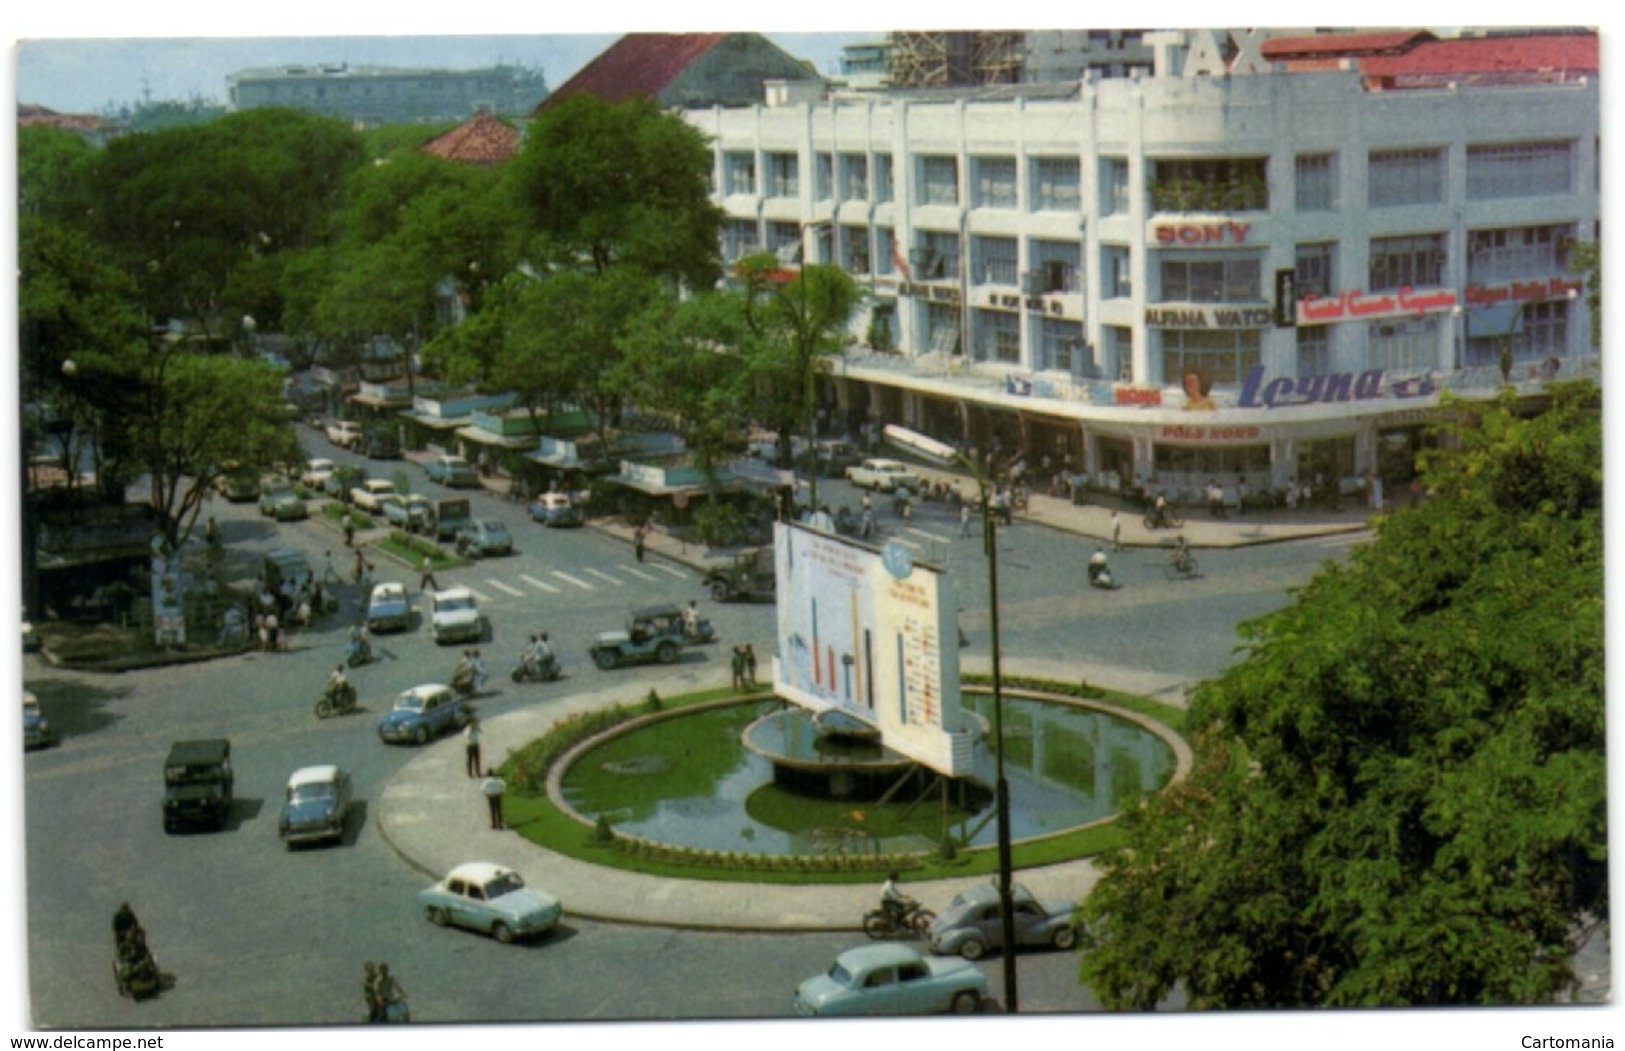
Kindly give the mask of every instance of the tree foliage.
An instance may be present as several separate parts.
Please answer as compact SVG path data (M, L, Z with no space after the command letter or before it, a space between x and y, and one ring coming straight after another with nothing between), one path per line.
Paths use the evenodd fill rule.
M640 98L613 104L586 93L571 96L546 109L530 126L519 154L508 165L513 191L534 237L531 258L570 267L584 266L599 272L618 265L685 282L693 289L710 289L718 279L720 209L709 199L708 179L712 166L711 151L700 133L677 117L662 112L652 100Z
M1548 410L1522 419L1513 395L1483 407L1456 403L1457 418L1422 464L1430 500L1394 514L1346 566L1327 566L1288 609L1242 626L1247 658L1194 692L1191 714L1200 761L1190 778L1124 818L1130 845L1102 860L1105 876L1083 907L1091 932L1082 977L1110 1007L1150 1009L1178 986L1193 1007L1534 1003L1562 994L1574 981L1570 959L1586 923L1607 919L1604 732L1601 424L1597 390L1584 383L1554 386Z

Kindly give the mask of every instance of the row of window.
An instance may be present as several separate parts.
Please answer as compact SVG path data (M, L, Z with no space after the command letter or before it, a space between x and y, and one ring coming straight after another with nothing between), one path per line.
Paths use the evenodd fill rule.
M1151 160L1147 189L1152 212L1265 210L1269 207L1267 157ZM1576 181L1575 143L1566 140L1468 146L1466 153L1467 199L1496 200L1574 193ZM1444 147L1370 150L1367 161L1367 208L1446 203L1447 151ZM814 200L893 202L895 187L891 154L817 153L814 157ZM723 193L796 198L800 192L800 156L793 152L764 152L759 181L755 152L731 151L723 153ZM1025 207L1036 212L1077 212L1082 208L1080 162L1076 157L1029 157ZM1017 161L1014 156L971 156L966 190L971 208L1014 210L1024 207ZM1295 207L1300 212L1331 211L1341 206L1337 153L1297 155L1294 167ZM915 205L956 207L961 203L960 156L927 154L915 157ZM1131 201L1128 159L1107 157L1101 159L1099 211L1107 215L1127 212Z
M961 272L961 237L954 231L917 230L913 247L900 252L890 227L871 228L845 224L825 230L820 258L834 261L856 276L903 276L913 280L945 280L1011 288L1029 294L1082 292L1085 286L1081 242L1036 238L1028 239L1027 270L1022 269L1018 237L974 235L969 238L968 272ZM1369 243L1367 272L1363 281L1344 281L1337 269L1337 242L1303 243L1295 251L1295 277L1299 295L1332 296L1349 286L1376 293L1404 288L1435 288L1445 284L1449 240L1444 232L1373 238ZM1179 303L1256 303L1266 298L1263 274L1264 254L1256 252L1158 253L1155 301ZM1486 284L1544 276L1565 271L1574 235L1573 224L1545 225L1468 231L1467 240L1467 283ZM786 265L801 261L802 229L796 222L767 222L765 244L758 240L755 220L729 220L724 227L724 257L730 262L763 249L778 254ZM1102 298L1118 298L1133 295L1127 246L1102 246Z

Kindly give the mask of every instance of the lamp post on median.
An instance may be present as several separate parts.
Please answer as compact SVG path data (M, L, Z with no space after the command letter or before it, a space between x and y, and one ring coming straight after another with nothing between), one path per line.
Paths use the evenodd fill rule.
M998 890L1000 903L1003 979L1007 1013L1018 1013L1018 1004L1008 782L1005 775L1002 679L996 547L996 521L991 509L988 483L979 466L950 445L903 427L887 424L882 433L885 441L944 466L959 464L970 470L977 483L983 530L983 542L988 568L994 713L995 761L995 797L997 824Z

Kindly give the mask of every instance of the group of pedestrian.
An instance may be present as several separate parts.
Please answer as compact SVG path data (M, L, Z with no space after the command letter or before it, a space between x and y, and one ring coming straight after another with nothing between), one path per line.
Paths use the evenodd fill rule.
M387 963L367 961L364 966L363 994L368 1023L374 1024L406 1020L406 995L404 989L391 973Z
M259 651L265 653L286 652L287 648L286 628L274 610L256 613L255 622L255 630Z
M757 660L752 643L733 646L731 661L733 689L744 690L754 688L756 684Z

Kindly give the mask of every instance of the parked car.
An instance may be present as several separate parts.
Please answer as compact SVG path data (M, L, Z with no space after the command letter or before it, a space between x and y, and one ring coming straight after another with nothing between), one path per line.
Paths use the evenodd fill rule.
M555 927L562 913L561 903L553 895L526 885L517 872L491 862L472 862L456 866L443 880L418 893L418 902L430 922L438 926L454 925L487 933L505 945L517 938L547 933Z
M802 981L795 994L795 1010L801 1016L871 1016L912 1015L950 1011L963 1014L978 1012L987 993L987 979L975 964L966 960L923 957L917 949L907 944L885 943L858 947L839 954L829 972Z
M473 467L464 457L448 454L442 454L425 462L424 467L429 479L451 488L480 488L479 476Z
M466 587L451 587L430 592L430 623L432 636L437 643L480 640L483 635L483 622L474 594Z
M845 476L855 486L874 489L891 494L901 488L918 494L924 487L923 480L905 464L896 460L871 458L846 468Z
M325 494L329 497L346 503L350 502L350 490L361 485L370 477L366 469L356 465L337 465L330 474L323 487Z
M332 444L349 449L354 448L361 438L362 428L360 422L344 420L333 420L326 425L325 432L328 439Z
M736 553L731 564L712 568L705 573L704 584L715 602L774 600L776 593L776 566L772 547L749 549Z
M708 620L700 618L698 635L690 636L685 631L682 609L675 605L660 605L633 610L624 630L600 632L589 649L593 660L600 669L609 670L628 664L656 662L666 664L675 663L684 647L694 643L711 641L714 637L714 630Z
M539 494L529 505L529 513L532 520L550 527L575 527L583 524L584 517L581 511L571 500L568 494L553 492Z
M186 826L206 825L217 830L224 828L229 821L233 805L234 776L230 756L230 742L225 739L182 740L173 743L165 761L164 770L165 791L162 806L164 831L170 834Z
M327 480L332 474L336 465L331 459L314 458L307 461L298 481L303 485L314 490L323 491Z
M42 712L37 697L30 691L24 691L22 695L23 715L23 741L25 750L48 747L57 743L57 737Z
M352 786L349 772L333 764L302 767L291 775L287 785L278 825L279 834L288 847L298 843L339 839L344 833L351 802Z
M447 685L426 684L410 688L398 695L391 710L378 722L377 731L381 740L387 743L409 742L421 745L444 732L464 727L472 716L468 707Z
M409 630L411 622L410 602L404 585L394 582L376 584L370 595L366 620L369 629L374 632Z
M262 485L259 501L259 509L261 514L279 521L293 521L308 518L308 509L304 500L299 497L292 485L283 481L268 481Z
M393 482L385 479L368 479L350 490L351 503L358 509L371 513L378 512L380 508L379 501L385 495L396 495L396 489Z
M978 959L990 949L1002 946L1003 930L998 889L993 883L980 883L958 894L931 924L928 940L932 952L961 955L967 959ZM1047 946L1062 950L1070 950L1077 943L1077 929L1072 920L1074 905L1068 901L1040 902L1021 884L1012 887L1015 938L1018 947Z
M512 539L504 524L498 519L477 519L469 522L459 529L455 538L455 547L458 553L466 557L484 557L509 554L513 551Z
M427 532L434 517L434 508L431 499L419 494L404 494L383 505L383 514L391 526L413 533Z

